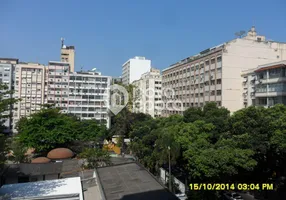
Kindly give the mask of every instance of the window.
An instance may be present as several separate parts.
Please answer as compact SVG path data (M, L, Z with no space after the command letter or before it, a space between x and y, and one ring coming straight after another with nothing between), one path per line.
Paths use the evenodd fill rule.
M217 92L216 90L217 96L221 96L221 90L217 90Z
M221 79L217 79L217 84L221 84Z

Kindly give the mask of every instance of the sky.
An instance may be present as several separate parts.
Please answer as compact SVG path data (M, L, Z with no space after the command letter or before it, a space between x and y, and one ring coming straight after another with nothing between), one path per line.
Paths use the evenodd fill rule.
M136 56L143 56L152 61L152 67L163 69L180 60L196 54L201 51L235 38L234 33L243 30L248 31L253 24L259 34L264 35L269 39L286 42L286 0L242 0L238 1L230 0L80 0L0 0L0 57L7 57L18 58L24 62L38 62L46 65L50 61L60 61L60 49L61 43L60 38L64 36L66 45L74 45L76 49L76 70L89 70L95 67L105 75L120 76L123 63Z

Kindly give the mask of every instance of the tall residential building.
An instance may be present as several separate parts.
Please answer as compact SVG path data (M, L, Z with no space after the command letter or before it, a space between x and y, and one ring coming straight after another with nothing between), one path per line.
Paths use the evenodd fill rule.
M75 47L73 46L68 46L64 45L64 40L65 39L61 38L62 43L61 48L61 62L65 62L69 63L70 67L70 72L74 72L75 68Z
M143 74L140 79L133 82L132 84L135 86L134 93L133 112L139 112L151 115L153 117L157 117L161 116L162 108L163 104L162 99L162 77L160 73L160 70L152 68L151 68L149 72Z
M244 102L244 107L253 105L258 106L270 107L276 104L282 104L286 105L286 60L282 61L260 65L256 68L242 73L244 90L243 92ZM248 100L251 99L251 101Z
M111 81L111 77L107 76L103 76L99 73L94 71L87 72L75 72L70 74L69 81L69 93L68 112L77 116L82 119L94 119L100 122L105 124L109 129L110 125L110 117L109 113L110 97L110 90L109 92Z
M130 84L134 81L140 79L140 78L142 74L147 72L150 71L151 67L151 60L148 60L144 57L139 57L137 56L125 62L122 66L122 83L126 85Z
M246 36L242 38L238 38L224 43L215 47L209 48L195 55L182 60L172 65L163 71L163 89L169 88L174 90L174 94L164 98L165 102L171 102L171 100L177 100L181 102L171 106L168 105L168 109L163 110L163 115L166 116L176 113L181 113L186 109L190 107L201 107L208 102L217 102L218 106L223 106L233 112L243 108L243 99L242 95L243 87L241 83L241 71L251 69L266 63L275 62L286 59L286 43L271 41L266 41L265 36L261 36L256 33L255 27L252 27L248 32ZM176 108L180 106L180 110Z
M121 84L122 82L122 77L112 77L112 84Z
M14 118L13 125L15 131L15 126L18 121L21 117L30 115L40 110L42 105L45 101L45 66L40 64L34 63L22 63L16 65L15 72L15 98L19 98L22 100L14 105L14 109L15 107L13 118Z
M0 93L3 93L9 91L14 90L14 72L15 66L18 62L18 59L8 58L0 58L0 82L1 84L5 84L7 87L8 88L4 90L0 90ZM13 121L12 114L12 105L8 110L0 114L3 115L9 115L12 117L9 117L5 120L4 125L4 126L8 128L5 130L4 131L8 133L9 132L12 130L12 119ZM8 99L13 97L13 94L3 94L2 98L4 99Z
M67 112L68 101L69 95L69 87L70 67L69 63L64 62L50 61L48 66L46 68L46 83L47 87L46 92L46 102L49 104L55 104L55 106L63 110L61 111L63 112Z
M254 72L254 69L248 69L250 70L246 70L242 71L241 75L243 78L242 84L243 88L242 93L243 103L243 107L247 107L253 105L255 105L255 88L256 76Z

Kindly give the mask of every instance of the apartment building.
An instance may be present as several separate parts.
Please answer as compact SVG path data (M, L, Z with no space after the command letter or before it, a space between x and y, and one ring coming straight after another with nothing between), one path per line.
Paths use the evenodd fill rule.
M167 105L168 109L163 110L163 116L167 116L176 113L181 114L186 109L190 107L201 107L208 102L217 102L217 105L225 107L233 112L243 108L243 99L242 95L243 87L241 83L241 71L251 69L266 63L281 61L286 59L286 43L271 41L267 41L265 36L258 35L254 27L252 27L245 37L235 39L205 50L195 55L182 60L170 66L162 71L162 80L163 90L169 89L175 91L170 95L163 95L164 102L171 105ZM176 101L175 105L172 101Z
M3 94L4 93L8 91L14 90L14 72L15 66L18 62L18 59L8 58L0 58L0 82L1 84L5 84L7 87L7 89L0 90L0 93L2 93L1 99L2 98L5 99L13 98L13 94ZM0 114L3 115L9 115L12 117L7 118L4 123L4 126L8 128L4 130L4 131L8 133L11 131L12 127L12 119L13 121L12 114L12 105L8 110Z
M122 84L122 77L112 77L112 84Z
M14 105L14 109L15 108L13 117L14 119L13 124L13 128L15 131L15 126L18 121L21 117L27 116L36 112L40 110L42 105L45 101L45 66L37 63L21 63L16 65L15 72L15 97L22 100Z
M150 71L151 67L151 60L147 60L145 57L141 57L137 56L133 58L132 58L125 62L122 66L122 83L126 85L130 84L134 81L140 79L142 74Z
M143 74L140 79L133 82L134 87L134 93L133 112L139 112L151 115L153 117L157 117L161 116L162 108L163 104L162 99L162 77L159 69L151 68L149 72Z
M256 69L248 69L250 70L246 70L242 71L241 75L243 79L242 83L243 89L242 93L243 101L243 107L247 107L253 105L255 105L255 88L256 76L254 70Z
M61 109L63 113L68 113L69 88L70 67L69 63L64 62L50 61L48 66L46 68L46 85L47 87L45 91L46 91L46 103L50 104L54 104L57 107Z
M61 46L61 59L60 57L61 62L65 62L69 63L70 67L70 72L74 72L75 68L75 47L73 46L68 46L64 45L64 40L65 39L61 38L62 45Z
M244 90L243 92L244 104L245 107L254 105L255 106L259 106L270 107L276 104L282 104L286 105L286 60L282 61L260 65L256 68L242 73ZM251 101L248 100L251 98Z
M109 129L110 125L110 117L109 113L110 97L110 90L109 92L111 81L111 77L107 76L103 76L98 72L92 71L87 72L75 72L70 74L69 79L69 93L68 112L82 119L94 119L101 123L104 123Z

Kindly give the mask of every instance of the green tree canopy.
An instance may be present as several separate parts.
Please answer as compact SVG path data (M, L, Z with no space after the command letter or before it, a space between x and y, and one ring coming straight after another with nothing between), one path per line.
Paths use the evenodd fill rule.
M107 135L107 131L105 126L98 124L93 120L85 120L81 121L75 117L61 113L59 109L50 107L45 107L38 112L27 117L21 118L17 126L19 134L19 141L27 147L32 147L36 149L36 151L45 152L58 147L70 147L75 143L80 141L83 142L91 141L92 142L99 143L103 141Z

